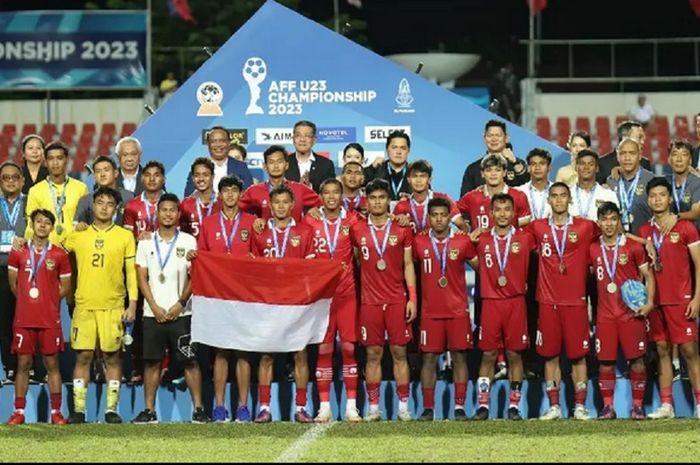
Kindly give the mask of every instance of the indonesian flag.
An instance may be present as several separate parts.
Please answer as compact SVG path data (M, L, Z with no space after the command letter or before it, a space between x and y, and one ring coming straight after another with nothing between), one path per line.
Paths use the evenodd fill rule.
M206 344L214 347L252 352L296 352L311 344L322 342L328 325L330 305L342 272L341 263L331 260L314 260L294 259L274 260L262 258L234 257L201 251L193 262L192 277L192 341Z
M188 0L168 0L168 6L171 15L175 15L179 16L182 20L196 24L197 22L193 16L191 10Z
M537 16L547 5L547 0L527 0L529 6L530 12L532 16Z

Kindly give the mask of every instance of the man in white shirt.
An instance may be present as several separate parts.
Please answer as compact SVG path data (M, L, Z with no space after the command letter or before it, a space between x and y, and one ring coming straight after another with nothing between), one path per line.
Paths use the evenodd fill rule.
M573 216L581 216L593 221L597 221L597 209L606 201L612 202L619 206L618 199L614 191L605 186L601 185L596 182L596 178L599 168L599 157L594 151L587 149L583 149L577 154L576 163L576 170L578 177L578 182L570 186L571 196L571 202L569 206L569 214Z
M551 208L548 202L548 192L551 182L549 179L552 158L550 153L546 150L541 148L534 148L528 154L526 158L530 180L526 183L520 186L514 188L526 194L532 215L532 220L549 217L551 213Z
M190 342L191 306L188 301L191 294L190 263L186 258L187 252L196 249L196 239L189 234L179 231L179 200L174 194L166 193L160 197L157 205L158 229L149 240L139 241L136 260L139 287L144 298L144 311L143 326L144 340L143 355L145 363L144 377L145 385L144 393L146 408L134 419L133 423L156 423L155 398L160 379L160 367L166 347L174 359L184 364L186 382L191 394L193 405L192 423L207 423L209 419L203 410L201 388L201 372L197 362L195 348Z
M642 124L645 128L651 123L654 117L654 111L651 105L646 101L646 97L644 94L640 94L637 100L637 104L632 107L630 111L630 116L633 120L637 121Z
M139 140L133 137L125 137L117 141L115 148L119 162L119 171L116 181L117 185L117 189L124 189L129 191L138 196L143 190L143 185L141 180L142 168L140 164L142 153L142 149Z

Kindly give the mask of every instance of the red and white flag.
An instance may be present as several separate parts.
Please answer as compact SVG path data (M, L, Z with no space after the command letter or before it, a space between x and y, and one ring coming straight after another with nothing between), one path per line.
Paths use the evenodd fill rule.
M192 269L192 341L220 348L254 352L293 352L301 350L307 345L322 342L328 325L330 305L342 272L340 262L329 260L313 260L295 259L273 260L261 258L235 257L200 251Z

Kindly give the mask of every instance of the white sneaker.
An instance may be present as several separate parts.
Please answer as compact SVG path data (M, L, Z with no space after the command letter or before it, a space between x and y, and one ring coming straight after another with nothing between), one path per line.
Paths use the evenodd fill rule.
M556 405L551 407L538 419L543 420L555 420L561 418L561 411L560 406Z
M314 422L319 423L327 423L331 421L332 419L332 412L329 406L324 408L321 408L318 413L314 420Z
M398 412L398 420L401 421L412 421L413 419L410 413L407 409L399 409Z
M349 422L360 422L363 420L362 419L357 408L347 408L346 411L345 420Z
M696 405L695 417L696 419L700 419L700 404Z
M364 420L368 422L380 421L381 419L381 414L379 410L374 410L370 409L367 415Z
M662 404L655 412L648 414L647 418L654 419L670 419L675 417L673 406L669 404Z
M497 369L494 375L494 381L495 381L507 378L508 372L506 363L502 362L499 362L496 367Z
M585 421L593 419L592 418L586 409L583 405L579 405L574 408L573 418L576 420L581 420Z

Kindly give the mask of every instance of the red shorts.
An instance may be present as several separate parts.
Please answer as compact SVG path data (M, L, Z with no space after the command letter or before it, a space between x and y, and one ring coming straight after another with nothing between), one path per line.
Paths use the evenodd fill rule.
M355 294L350 294L334 297L330 308L329 323L328 328L323 343L330 343L335 340L336 332L339 332L341 342L357 342L357 300Z
M633 318L623 322L599 321L596 325L596 334L595 347L598 360L602 361L613 362L617 361L618 347L621 346L626 360L632 360L644 356L646 352L646 324L644 319L637 318Z
M460 318L430 319L425 318L421 319L420 326L420 351L428 353L441 353L446 350L455 351L462 351L473 348L473 343L470 318Z
M365 346L383 346L388 336L388 340L391 345L406 345L412 340L412 331L411 324L407 323L406 316L406 302L401 303L369 305L362 305L359 318L361 337L361 343Z
M47 356L55 355L63 350L64 346L63 333L61 328L14 328L12 347L12 353L19 355L35 355L39 354Z
M648 319L647 336L648 340L656 342L669 341L673 344L682 344L697 340L697 324L695 320L688 320L685 315L688 303L684 303L676 305L665 305L659 307L648 315Z
M529 340L527 326L527 315L526 304L524 295L506 299L482 299L481 325L479 336L479 346L482 351L491 351L504 348L513 351L522 351L528 348Z
M562 342L565 346L568 358L574 360L584 357L590 351L590 339L588 313L586 304L572 306L547 304L539 303L538 327L536 344L538 354L546 358L558 356L562 353Z

